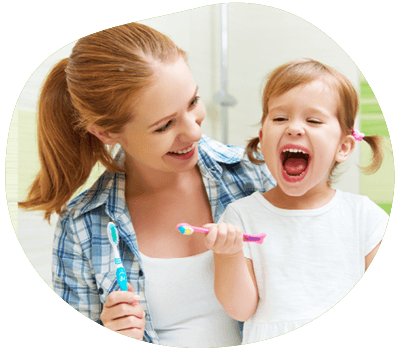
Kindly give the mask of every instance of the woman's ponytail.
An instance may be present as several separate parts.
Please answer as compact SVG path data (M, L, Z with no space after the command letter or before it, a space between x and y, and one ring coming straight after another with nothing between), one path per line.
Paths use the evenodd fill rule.
M40 163L40 170L31 186L26 200L18 203L20 208L31 210L39 210L44 211L45 220L50 220L50 215L54 212L60 214L66 203L80 186L85 183L97 161L100 160L104 163L113 162L99 155L104 153L104 144L96 137L84 131L80 131L76 128L77 112L72 103L67 84L65 69L68 63L68 57L54 66L43 85L38 104L37 134L38 140L38 148Z
M69 58L61 60L51 71L42 88L38 106L38 143L41 168L30 189L27 199L19 204L20 208L44 211L47 221L53 212L60 214L70 198L87 180L95 164L99 161L109 172L124 172L124 169L115 162L107 146L87 130L94 126L100 128L102 132L118 134L132 118L132 104L141 93L155 82L155 70L159 62L174 62L179 58L186 58L185 52L179 49L168 37L145 25L137 23L130 23L124 25L104 30L79 39L73 49Z
M96 137L85 131L80 132L77 128L78 111L73 107L67 84L65 70L69 58L65 58L55 65L47 77L40 94L38 106L37 132L40 170L31 186L26 200L18 203L19 207L28 210L39 210L44 211L45 220L50 221L50 215L54 212L60 215L63 208L75 191L85 183L98 160L111 170L118 171L122 170L112 166L113 161L107 150L105 153L105 145Z

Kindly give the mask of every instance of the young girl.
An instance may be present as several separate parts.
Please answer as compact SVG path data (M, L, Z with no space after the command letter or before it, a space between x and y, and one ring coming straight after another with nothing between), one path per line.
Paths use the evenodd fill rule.
M244 344L274 337L299 327L316 318L337 303L359 280L375 255L387 225L388 215L367 197L343 192L330 187L333 170L350 156L357 141L365 140L373 150L373 163L364 170L371 173L377 170L382 162L381 139L377 136L365 136L353 129L358 107L357 93L348 80L340 73L318 62L303 58L281 66L272 72L264 90L262 126L258 137L248 142L247 153L254 163L261 162L255 155L259 143L266 163L277 182L277 186L263 194L259 192L230 204L217 225L209 224L210 232L206 237L206 245L214 251L215 267L215 290L217 297L229 315L239 320L245 321L243 339ZM263 244L245 243L242 250L242 232L253 234L267 233Z

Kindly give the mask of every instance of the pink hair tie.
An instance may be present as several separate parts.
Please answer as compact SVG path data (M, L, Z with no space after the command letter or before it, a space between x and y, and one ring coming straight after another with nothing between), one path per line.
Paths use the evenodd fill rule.
M360 133L358 130L354 129L353 130L352 136L355 138L356 141L362 141L365 135L364 133Z

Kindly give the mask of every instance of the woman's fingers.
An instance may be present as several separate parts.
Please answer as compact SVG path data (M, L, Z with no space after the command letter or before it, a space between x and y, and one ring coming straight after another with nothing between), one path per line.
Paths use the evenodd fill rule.
M133 292L129 291L116 291L111 293L110 293L107 298L106 302L104 305L105 308L109 308L117 304L124 303L134 303L139 301L141 297L137 294Z
M109 329L120 333L126 335L130 336L137 339L142 340L144 330L145 326L145 313L142 307L139 303L121 303L110 306L112 307L104 307L101 317L104 326ZM111 296L111 292L109 296Z
M114 291L109 294L103 308L100 318L106 328L137 339L142 340L145 326L145 313L141 305L139 304L140 296L134 292L133 288L128 282L128 291Z

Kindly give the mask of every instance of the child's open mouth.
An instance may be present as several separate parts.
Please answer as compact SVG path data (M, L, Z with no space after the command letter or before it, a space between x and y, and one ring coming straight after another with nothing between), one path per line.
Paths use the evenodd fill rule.
M287 181L292 182L297 182L302 180L305 176L307 172L309 163L311 158L309 152L306 148L300 146L290 145L286 145L281 151L280 157L282 166L282 172L283 176Z

